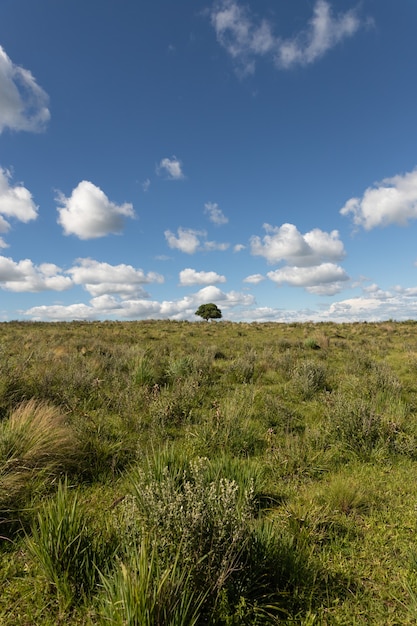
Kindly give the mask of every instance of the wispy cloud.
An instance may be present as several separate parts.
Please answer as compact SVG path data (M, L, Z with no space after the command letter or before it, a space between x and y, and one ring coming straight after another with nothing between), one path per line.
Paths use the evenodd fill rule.
M244 278L243 282L251 284L258 284L266 279L265 278L263 275L259 274L253 274Z
M134 218L133 204L127 203L120 205L111 202L101 189L89 181L81 181L72 192L70 197L65 197L62 193L58 193L57 201L61 205L57 209L59 214L58 222L63 228L65 235L74 235L84 240L103 237L112 234L119 234L123 229L125 217Z
M228 218L224 215L222 210L219 207L217 203L207 202L204 206L204 213L208 215L210 221L217 225L223 225L229 222Z
M45 91L39 86L30 71L16 65L9 58L4 49L0 45L0 133L7 128L13 130L38 132L43 130L50 118L50 113L48 107L49 98Z
M344 39L353 35L361 27L361 22L355 11L351 10L334 16L331 9L330 3L325 0L317 0L313 10L313 14L305 29L290 38L283 38L274 34L272 24L267 20L255 21L250 12L236 0L220 0L214 4L211 14L211 21L220 44L229 54L243 73L249 74L255 71L256 60L261 57L269 57L278 69L289 69L298 65L307 65L313 63Z
M179 273L180 285L182 286L205 285L210 285L227 282L225 276L219 274L213 271L197 271L191 268L186 268Z
M171 249L177 249L188 254L195 254L198 250L213 251L224 251L229 248L229 244L225 243L205 240L207 234L205 230L200 231L179 227L177 230L178 235L177 236L169 230L164 231L165 238L168 244Z
M182 162L174 156L171 158L163 158L160 162L157 168L157 174L165 174L169 180L180 180L185 178L182 168Z
M408 173L384 179L373 186L366 189L362 197L356 197L348 200L340 212L344 216L352 215L354 224L370 230L376 227L383 227L394 223L405 226L409 220L417 218L417 169Z

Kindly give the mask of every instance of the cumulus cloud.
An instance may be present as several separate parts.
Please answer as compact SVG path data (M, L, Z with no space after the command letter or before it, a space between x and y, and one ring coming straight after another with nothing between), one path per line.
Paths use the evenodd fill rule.
M362 197L349 199L339 213L346 216L352 215L354 224L369 230L376 227L382 227L395 223L403 226L407 224L408 220L417 218L417 168L410 172L403 175L397 175L391 178L387 178L366 189Z
M168 244L171 249L177 249L188 254L194 254L198 249L200 245L200 237L206 235L205 231L198 231L191 229L187 229L179 227L177 231L178 235L177 238L170 230L166 230L164 234Z
M195 320L195 311L199 305L213 300L225 311L231 311L236 308L254 305L254 298L247 294L243 294L235 291L225 292L214 286L207 286L194 293L177 300L160 302L136 298L123 300L115 296L105 295L93 298L88 305L83 303L68 305L45 305L33 307L23 312L26 317L35 320L53 321L79 319L89 320L100 319L153 319L157 318L179 320Z
M39 292L47 290L62 291L70 288L73 284L71 278L63 275L62 270L56 265L49 263L45 263L35 266L31 260L25 259L17 262L8 257L0 256L0 287L5 290L13 292Z
M233 252L237 253L245 249L246 247L245 245L241 244L236 244L233 248Z
M220 275L213 271L197 271L191 268L186 268L179 273L180 283L181 286L207 285L226 282L226 276Z
M204 211L208 216L210 221L217 225L223 225L229 222L228 218L224 215L222 211L219 207L217 203L208 202L204 206Z
M11 176L11 172L0 167L0 232L5 233L9 231L10 227L9 218L14 218L22 222L26 223L37 218L38 214L38 208L34 202L30 191L21 184L13 186L10 184ZM0 247L7 247L3 241L3 246L0 242Z
M299 287L304 287L308 291L320 295L332 295L341 291L341 284L350 279L343 268L332 263L324 263L317 266L309 267L301 267L287 266L277 270L269 272L267 275L269 279L278 284L286 283L292 286Z
M110 201L103 191L91 182L83 180L73 191L69 199L59 192L57 200L61 206L57 208L59 214L58 223L63 227L65 235L74 235L84 240L102 237L112 234L118 234L122 231L125 217L134 218L133 206L129 202L119 206Z
M162 283L164 280L162 276L154 272L145 273L142 269L136 269L132 266L123 264L117 265L111 265L107 263L88 258L78 259L77 264L68 270L68 274L72 277L74 284L81 285L93 296L99 297L108 294L118 294L121 298L136 297L148 297L142 286L143 284L158 283Z
M164 174L171 180L180 180L186 177L183 174L181 161L174 156L171 158L163 158L160 162L157 168L157 172L160 174Z
M298 65L308 65L319 59L329 50L348 37L352 36L360 27L361 23L356 13L352 10L334 16L331 9L330 3L325 0L317 0L315 4L312 17L304 30L287 39L275 35L271 23L264 19L257 23L247 9L234 0L220 0L215 3L211 13L211 21L216 33L217 39L220 44L238 65L241 71L247 74L254 73L257 58L266 56L272 60L278 69L288 69Z
M31 72L14 64L0 45L0 133L7 128L18 131L27 131L38 132L43 130L50 117L48 106L48 97L44 90L38 85Z
M203 241L207 235L206 231L200 231L180 227L177 229L178 237L168 229L164 233L165 237L168 244L171 249L177 249L188 254L195 254L198 250L213 251L224 251L229 248L229 243L220 243L212 241Z
M325 261L340 261L345 255L344 247L337 230L328 233L316 228L304 235L299 232L294 224L284 224L279 227L274 227L268 224L264 224L264 228L267 233L262 239L258 236L253 236L250 241L252 254L264 257L269 263L273 264L284 261L291 265L307 267L317 265Z

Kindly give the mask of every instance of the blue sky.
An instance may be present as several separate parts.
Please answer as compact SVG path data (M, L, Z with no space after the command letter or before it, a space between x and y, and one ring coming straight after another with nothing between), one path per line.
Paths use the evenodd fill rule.
M127 0L2 0L0 7L0 320L194 319L199 304L214 301L231 321L353 321L415 318L417 314L417 45L417 5L414 0L193 0L140 2Z

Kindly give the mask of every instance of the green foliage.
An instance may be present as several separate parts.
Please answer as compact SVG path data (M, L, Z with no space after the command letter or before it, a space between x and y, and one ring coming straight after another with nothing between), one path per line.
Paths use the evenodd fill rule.
M0 422L0 520L3 525L0 535L17 529L27 515L26 509L33 493L47 490L50 483L63 472L74 471L77 464L81 459L77 437L65 422L62 412L52 405L33 400L31 400L16 407L9 417Z
M67 483L60 483L55 498L43 505L33 526L31 536L27 538L27 544L29 551L36 560L42 576L52 592L56 594L59 605L64 611L75 603L85 601L90 597L98 581L98 566L102 564L99 554L95 549L96 540L87 525L86 516L81 507L77 494L70 493ZM100 545L99 550L104 551L105 545Z
M415 525L417 437L415 382L417 355L416 323L344 324L223 323L218 325L163 321L119 323L0 323L0 623L10 626L69 624L95 626L101 624L150 623L238 625L245 624L370 624L390 626L415 622L417 581L414 534Z
M212 319L218 319L222 318L222 314L220 309L213 303L206 304L200 305L195 314L196 315L208 321Z
M190 572L181 567L179 560L175 555L171 565L163 565L156 546L151 545L148 539L144 538L138 544L130 547L123 560L119 562L115 571L111 576L101 576L103 590L100 614L104 621L115 626L152 626L159 624L166 626L193 626L200 623L200 611L206 595L193 590L190 578Z

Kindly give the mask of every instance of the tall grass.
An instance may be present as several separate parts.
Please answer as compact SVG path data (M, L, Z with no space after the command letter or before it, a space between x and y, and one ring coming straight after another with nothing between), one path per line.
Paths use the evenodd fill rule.
M179 558L174 556L172 564L162 563L156 544L151 545L149 539L144 536L137 545L131 546L123 561L119 562L113 574L109 576L102 575L101 580L102 589L100 615L104 622L117 626L154 626L158 624L166 626L192 626L201 624L201 611L206 593L196 591L193 586L189 569L181 567Z
M11 520L17 522L22 521L22 516L34 492L44 491L58 476L75 468L80 459L79 442L73 431L66 423L65 418L59 409L42 401L31 400L18 406L9 417L0 421L0 517L3 524L0 534L4 534Z

